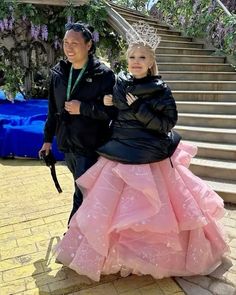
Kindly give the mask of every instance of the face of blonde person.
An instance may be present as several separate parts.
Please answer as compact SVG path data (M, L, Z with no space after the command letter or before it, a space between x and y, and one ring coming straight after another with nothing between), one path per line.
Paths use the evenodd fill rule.
M153 62L150 55L145 48L140 46L139 48L138 46L135 48L129 53L128 58L128 70L134 77L138 79L147 76L148 71L149 69L153 64Z
M73 67L78 69L83 67L83 66L86 62L88 58L88 53L91 47L91 41L87 43L85 41L81 32L75 32L74 30L70 30L65 33L65 34L63 42L63 46L64 52L68 60L72 63Z

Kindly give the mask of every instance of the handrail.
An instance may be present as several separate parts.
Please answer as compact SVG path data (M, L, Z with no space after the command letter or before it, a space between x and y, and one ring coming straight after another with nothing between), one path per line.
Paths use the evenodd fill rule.
M108 19L108 23L117 31L115 32L119 33L125 40L127 31L131 31L134 30L132 26L118 13L116 12L108 2L104 1L104 2L107 7Z
M220 0L216 0L216 1L221 7L228 16L232 16L232 15L222 2Z

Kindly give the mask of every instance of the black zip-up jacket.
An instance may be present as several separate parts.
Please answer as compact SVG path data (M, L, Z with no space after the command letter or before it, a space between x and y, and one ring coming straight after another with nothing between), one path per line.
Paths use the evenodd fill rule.
M51 71L50 89L49 100L48 115L44 130L44 142L51 142L56 134L57 144L60 151L67 152L76 152L85 154L93 151L106 140L109 134L109 123L114 113L114 107L105 107L103 103L103 98L105 94L112 94L113 87L115 82L115 77L112 71L106 66L94 57L90 56L86 70L79 83L71 95L70 100L79 100L81 103L79 115L71 115L64 110L66 98L66 94L71 63L67 61L60 61Z
M150 76L140 79L135 79L127 73L121 72L118 76L116 84L113 91L113 98L114 104L118 109L118 115L117 119L113 121L113 129L111 139L97 150L99 154L109 159L123 163L138 164L157 162L165 159L171 156L174 152L179 142L180 138L176 133L169 133L175 125L177 121L177 111L175 101L170 90L163 80L161 80L161 76ZM129 106L127 103L126 96L127 93L131 93L139 98L134 103Z

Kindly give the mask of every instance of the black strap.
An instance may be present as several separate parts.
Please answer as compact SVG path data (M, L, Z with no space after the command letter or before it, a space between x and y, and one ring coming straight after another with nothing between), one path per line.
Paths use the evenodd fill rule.
M59 193L62 193L62 190L60 186L56 175L55 164L53 164L49 166L51 173L52 178L54 182L56 188Z

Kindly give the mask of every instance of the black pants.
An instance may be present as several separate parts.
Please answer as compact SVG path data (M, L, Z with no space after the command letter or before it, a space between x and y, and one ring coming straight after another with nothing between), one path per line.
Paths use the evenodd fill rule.
M67 166L73 175L74 180L75 180L88 170L92 165L94 165L97 160L97 153L92 156L88 157L89 156L85 156L75 153L65 153L65 159ZM80 190L76 184L75 182L75 191L73 197L73 207L68 221L68 225L72 217L81 205L83 200L83 196Z

